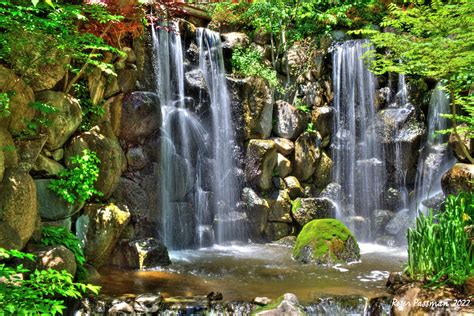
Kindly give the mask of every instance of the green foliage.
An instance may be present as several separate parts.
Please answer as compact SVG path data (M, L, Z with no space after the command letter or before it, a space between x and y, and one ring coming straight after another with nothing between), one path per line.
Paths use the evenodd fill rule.
M101 103L97 104L93 104L85 81L80 81L72 86L75 93L75 97L79 100L81 107L82 115L82 119L80 127L79 125L79 130L84 131L90 130L94 125L94 123L104 115L105 111Z
M36 110L36 113L34 118L28 121L25 121L26 125L26 128L14 136L20 138L25 138L39 134L42 130L42 129L46 127L51 126L51 121L48 116L58 111L54 106L44 103L40 101L36 101L29 104L29 106Z
M356 33L368 35L377 50L370 50L365 57L371 62L371 70L377 74L392 72L432 78L442 81L450 95L451 103L451 117L453 124L452 129L444 132L465 133L470 137L474 138L474 94L470 93L474 80L474 7L471 0L447 1L449 2L434 1L429 4L422 2L413 4L406 8L391 4L389 6L390 13L384 19L380 26L392 28L392 32L381 32L374 30L360 30ZM458 121L467 123L467 127L458 131L456 127Z
M21 264L17 265L8 265L6 261L13 258L35 261L33 255L14 250L7 250L0 247L0 279L4 279L0 283L0 313L8 315L29 315L33 314L50 315L62 314L66 307L64 303L64 298L73 298L77 299L81 298L84 293L91 292L97 295L100 288L90 284L77 283L73 282L73 276L64 270L58 271L50 269L40 271L38 270L30 271Z
M82 266L85 262L85 258L83 250L80 245L79 239L70 231L64 227L48 226L50 227L42 227L42 238L40 242L44 245L51 246L62 245L67 248L73 252L78 266Z
M295 102L295 105L296 109L304 113L309 113L311 112L310 107L308 104L302 102L301 99L297 99Z
M314 128L314 124L311 122L309 122L306 128L306 131L309 132L315 132L316 130Z
M82 156L74 156L70 158L71 163L73 167L62 171L59 175L59 179L52 179L49 185L49 188L63 198L63 199L72 204L76 202L84 202L91 198L94 194L101 197L102 193L95 189L94 184L97 180L99 175L99 167L100 161L95 152L85 149L83 152Z
M429 285L438 285L446 283L455 284L463 284L467 278L474 275L474 258L473 247L465 229L469 225L473 225L474 211L474 197L472 193L462 193L457 196L449 196L445 202L446 211L434 215L432 209L426 217L422 212L416 220L416 226L408 230L408 263L406 271L413 279L429 281Z
M301 209L301 200L302 199L298 198L292 201L291 202L292 207L291 209L292 213L296 212L300 207Z
M280 90L282 89L280 84L278 80L276 71L269 66L265 65L264 63L262 54L258 50L251 48L244 49L240 48L236 48L233 53L232 58L232 64L234 72L246 77L252 76L261 78L267 81L270 86L275 89Z
M10 97L11 97L10 93L6 92L2 93L0 93L0 118L4 117L8 117L11 114L10 109Z

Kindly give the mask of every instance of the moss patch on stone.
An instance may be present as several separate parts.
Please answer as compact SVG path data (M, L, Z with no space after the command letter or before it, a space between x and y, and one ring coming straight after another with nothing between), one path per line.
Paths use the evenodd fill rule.
M335 219L318 219L310 222L304 226L297 238L295 246L293 250L293 256L296 260L304 262L316 261L318 263L325 263L346 262L352 260L356 260L360 258L360 251L356 240L351 231L341 222Z

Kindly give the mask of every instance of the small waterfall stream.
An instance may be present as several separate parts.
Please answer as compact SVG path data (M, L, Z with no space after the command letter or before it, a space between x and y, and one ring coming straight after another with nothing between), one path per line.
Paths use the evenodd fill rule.
M380 208L383 189L385 185L384 151L369 127L376 114L375 98L376 86L376 78L365 66L362 56L369 48L366 41L347 41L335 47L333 53L333 75L335 116L333 127L332 155L335 166L333 173L333 180L342 186L343 196L340 201L336 201L340 210L339 216L343 221L350 216L359 215L366 219L370 218L373 210ZM356 230L356 234L360 235L364 233Z

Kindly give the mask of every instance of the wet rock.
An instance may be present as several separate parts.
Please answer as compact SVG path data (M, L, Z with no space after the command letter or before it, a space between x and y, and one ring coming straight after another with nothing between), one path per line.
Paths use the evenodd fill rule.
M244 188L242 195L242 200L245 205L248 219L250 225L251 235L255 238L261 237L264 233L267 223L270 209L269 204L265 199L259 197L256 192L249 188Z
M137 296L134 301L133 305L135 312L140 313L155 313L159 311L160 309L160 305L163 300L162 296L158 294L159 295L151 294L143 294L138 296Z
M294 218L299 225L303 226L314 219L331 218L335 217L336 209L335 204L330 200L326 198L298 198L293 204L292 213Z
M291 201L290 196L287 190L280 190L272 193L269 198L265 199L268 203L269 208L269 212L268 221L277 222L282 222L291 223L291 218L290 214L291 210Z
M360 259L360 251L356 240L348 228L338 220L334 219L318 219L310 222L304 226L297 238L295 246L293 250L293 257L297 260L304 263L314 262L318 264L331 264L339 262L348 262Z
M366 311L368 306L367 298L361 296L353 295L336 295L338 296L324 297L318 298L316 302L306 307L305 308L305 312L312 315L366 315ZM383 314L369 314L372 315L385 315Z
M262 316L290 315L299 316L304 314L302 307L299 303L299 301L295 294L290 293L286 293L281 297L277 299L275 303L268 306L262 310L255 313L255 315Z
M412 215L411 217L407 208L396 213L393 217L387 224L385 228L386 232L391 235L405 240L406 233L409 227L413 225Z
M282 100L278 100L275 104L274 111L275 123L273 127L273 131L277 136L288 139L293 140L297 139L300 134L304 131L307 125L308 120L305 114L287 102Z
M117 241L130 218L130 213L126 207L119 207L113 203L109 204L88 204L84 209L84 213L76 220L76 234L83 245L85 257L88 262L95 266L100 266L105 263L115 247Z
M30 121L35 115L36 110L29 105L34 101L34 94L32 89L19 77L11 70L0 65L0 93L11 92L14 94L10 97L10 115L6 117L0 118L0 127L6 128L10 133L15 134L20 132L26 128L27 124L26 122Z
M295 148L294 165L293 170L294 174L299 180L304 181L308 179L313 175L315 171L321 155L319 145L320 147L321 140L319 136L316 132L305 132L295 141Z
M167 248L159 241L153 238L142 238L144 239L128 240L121 240L117 245L112 255L111 263L125 269L142 269L171 265L171 261L169 257Z
M272 139L275 143L278 153L282 154L284 156L289 156L293 151L295 146L293 142L291 140L284 138L272 138Z
M284 178L284 181L289 194L291 199L294 199L298 197L303 197L304 195L304 190L297 178L293 176L289 176L289 177Z
M442 192L439 192L439 193L429 198L422 201L423 206L424 206L429 209L433 209L435 211L439 211L443 210L444 204L446 197Z
M441 180L441 184L443 191L446 196L451 194L456 195L462 192L472 192L474 189L474 164L457 163L449 170L443 175Z
M311 121L313 124L314 128L321 136L323 140L324 145L328 145L330 142L330 135L332 132L332 122L334 115L334 111L332 107L326 106L317 107L312 110L311 115Z
M50 123L46 128L45 131L47 138L45 145L45 148L52 151L61 147L78 128L82 120L82 114L80 105L78 100L71 96L61 92L52 91L48 90L49 91L43 91L36 94L36 100L47 104L55 108L57 112L45 114Z
M474 154L474 138L470 138L466 132L458 132L461 141L460 142L453 132L449 137L449 142L450 148L452 148L455 155L457 159L461 162L466 163L470 163L466 156L465 151L467 151L473 158ZM467 128L467 124L460 124L458 128ZM464 146L464 151L463 149Z
M134 181L124 177L121 177L118 184L116 189L112 195L112 198L119 204L127 205L128 206L134 220L143 223L147 221L147 208L148 210L147 201L147 196L145 191L139 184Z
M123 99L120 115L120 122L119 138L131 143L140 143L147 137L158 131L161 125L161 117L160 102L158 97L155 93L136 91L126 95Z
M271 94L271 91L264 79L253 77L243 79L229 79L229 85L233 104L238 104L238 106L242 108L244 123L245 123L243 132L245 140L254 138L259 139L265 139L269 137L272 129L272 120L273 106Z
M333 182L327 185L321 192L319 196L321 198L327 198L334 202L342 201L343 197L342 188L340 184Z
M384 195L384 199L383 201L386 207L389 209L394 211L399 209L402 204L403 200L402 192L399 190L392 187L389 187L386 191Z
M296 242L296 236L286 236L274 242L276 244L287 247L293 248Z
M202 70L198 69L194 69L185 73L185 95L189 96L195 100L199 100L199 103L194 103L194 111L199 114L203 113L203 111L209 109L211 103L208 86Z
M9 168L5 170L2 182L0 182L0 223L3 223L5 229L0 229L0 247L4 247L8 249L14 248L19 249L23 248L34 233L38 216L36 192L35 183L29 174L19 169Z
M275 170L275 172L279 177L284 178L289 175L292 171L291 162L290 160L286 158L282 155L278 153L277 156L277 164Z
M78 155L82 157L84 148L95 152L100 161L100 166L99 176L94 186L99 191L103 193L103 198L105 199L109 198L116 187L122 173L126 167L126 158L117 139L108 133L106 128L96 126L89 131L75 136L69 143L65 150L65 159L67 168L73 167L70 161L70 157Z
M383 235L385 231L385 227L390 221L394 216L394 213L388 210L374 210L373 214L374 214L372 222L373 227L373 231L377 236L379 235Z
M366 218L362 216L349 216L344 219L344 220L346 224L351 230L355 232L357 236L360 241L368 241L370 237L370 231L371 223L370 218Z
M290 224L281 222L268 222L265 228L265 235L267 240L273 241L278 240L284 237L289 235L291 232L291 228Z
M331 179L331 174L333 166L333 162L331 158L323 151L322 150L321 155L321 156L316 166L316 168L314 174L314 182L318 188L323 188L330 183Z
M272 174L277 162L277 155L275 143L270 140L263 140L251 139L247 148L247 154L245 160L246 164L245 171L246 181L254 187L257 187L261 190L269 190L273 187L272 180Z
M41 270L53 269L58 271L65 270L74 276L77 268L75 256L73 252L67 248L61 245L57 246L46 246L32 252L36 257L36 268Z
M251 301L254 303L261 306L267 305L271 303L273 301L270 298L266 297L256 297Z
M396 241L394 237L392 236L387 235L383 235L375 239L375 243L381 245L392 247L396 245Z
M126 154L127 161L128 165L129 170L139 170L143 168L147 165L149 161L147 156L142 147L132 147L134 148L129 148Z
M209 301L219 301L223 299L223 297L222 293L216 292L211 292L206 296Z
M108 314L115 315L132 314L134 313L134 309L129 303L122 301L118 301L120 302L113 302L112 305L113 306L108 309Z
M117 77L118 85L120 89L120 91L124 93L128 93L134 91L136 86L136 84L138 77L138 70L137 70L135 65L130 65L130 64L124 69L120 69L122 70L117 71Z

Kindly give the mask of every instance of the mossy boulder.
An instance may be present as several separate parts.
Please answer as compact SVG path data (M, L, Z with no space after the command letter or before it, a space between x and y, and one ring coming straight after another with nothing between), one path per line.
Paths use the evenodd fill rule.
M318 219L310 222L304 226L297 238L296 243L293 249L293 257L297 260L306 263L314 262L318 264L329 264L352 261L360 259L360 252L358 244L351 231L341 222L335 219Z

